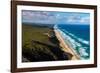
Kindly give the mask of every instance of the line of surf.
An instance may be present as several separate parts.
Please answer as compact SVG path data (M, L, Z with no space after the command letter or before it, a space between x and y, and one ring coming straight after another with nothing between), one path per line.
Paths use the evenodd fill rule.
M81 59L86 59L88 55L89 56L89 54L86 52L87 47L82 47L82 45L74 39L77 39L77 37L74 35L66 31L66 33L65 33L65 30L63 31L58 28L57 25L54 26L54 29L57 30L61 34L61 36L64 40L66 44L69 44L70 47L72 47L76 51L76 53L81 56ZM82 42L83 43L88 45L90 43L85 42L83 40L80 40L80 38L78 38L78 41ZM74 37L73 39L72 37ZM67 34L66 34L67 33ZM83 42L82 41L83 41Z

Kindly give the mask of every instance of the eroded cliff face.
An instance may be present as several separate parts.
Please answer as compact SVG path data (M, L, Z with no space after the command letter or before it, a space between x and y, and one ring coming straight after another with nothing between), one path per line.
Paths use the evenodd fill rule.
M45 43L34 40L31 41L31 47L27 45L29 45L30 44L25 44L23 47L22 55L24 58L23 57L23 62L28 62L28 61L32 62L43 61L51 61L64 60L68 60L68 54L61 50L61 48L58 44L58 43L57 41L56 44L52 44L54 43L56 42L53 41L57 40L56 37L51 38L49 40L53 43L51 44L52 43L46 43L45 41Z
M56 36L55 35L54 29L50 27L37 26L29 25L22 25L22 62L31 62L46 61L52 61L65 60L69 60L70 58L69 59L69 54L63 51L61 46L60 45L60 44Z

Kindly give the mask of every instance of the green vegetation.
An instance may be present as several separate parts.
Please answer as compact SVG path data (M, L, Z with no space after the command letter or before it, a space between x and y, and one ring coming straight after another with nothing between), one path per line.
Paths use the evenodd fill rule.
M30 44L32 40L40 40L38 41L43 42L50 43L49 39L48 41L48 36L44 34L47 33L50 31L50 28L39 27L30 25L23 25L22 27L23 29L22 30L23 44L28 44L26 43Z
M48 61L63 60L68 59L67 54L66 56L65 52L62 51L60 45L59 47L59 42L55 36L55 34L52 28L50 27L45 26L43 27L44 26L35 25L23 24L22 27L22 57L23 55L22 61L25 62L29 61L33 62L42 61Z

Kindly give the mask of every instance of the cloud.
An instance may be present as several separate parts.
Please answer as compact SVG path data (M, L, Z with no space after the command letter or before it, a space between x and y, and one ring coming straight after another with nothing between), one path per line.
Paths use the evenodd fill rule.
M28 22L33 23L31 22L36 23L47 23L45 24L49 23L51 24L55 23L55 15L49 12L39 11L22 11L22 21L24 22Z
M90 18L88 17L83 17L82 19L81 17L80 23L90 23Z
M49 24L47 23L52 24L59 23L57 24L61 23L68 24L66 23L70 24L68 23L73 24L89 24L90 21L88 20L90 20L89 15L90 14L80 13L76 13L72 12L74 13L66 12L55 12L41 11L33 11L23 10L22 13L22 22L38 23L40 23Z
M89 24L90 23L90 19L87 15L87 17L82 16L82 17L78 15L79 16L70 16L66 19L66 23L70 23L79 24Z

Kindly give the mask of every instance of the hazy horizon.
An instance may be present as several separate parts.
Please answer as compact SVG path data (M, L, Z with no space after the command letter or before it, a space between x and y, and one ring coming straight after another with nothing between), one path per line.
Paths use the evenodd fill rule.
M46 11L41 11L27 10L22 10L22 23L34 23L49 24L68 24L83 25L89 25L90 23L90 14L89 13L85 13L73 12L60 12Z

